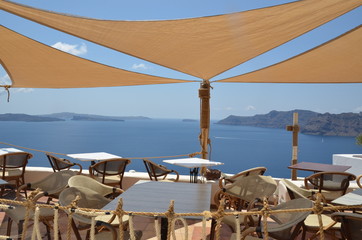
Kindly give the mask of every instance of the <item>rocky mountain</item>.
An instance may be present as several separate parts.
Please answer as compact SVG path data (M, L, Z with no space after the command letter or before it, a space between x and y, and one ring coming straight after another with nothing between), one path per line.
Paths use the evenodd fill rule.
M91 114L82 114L66 112L61 112L63 113L56 113L43 115L39 115L41 116L58 118L66 120L87 120L92 121L90 120L97 121L108 121L127 120L150 120L150 118L141 116L106 116Z
M122 121L122 122L126 120L120 119L108 118L102 117L98 117L84 116L80 116L76 115L70 120L77 121Z
M114 121L137 120L149 120L150 118L139 116L122 117L116 116L114 117L110 116L106 116L87 114L81 114L65 112L63 113L59 113L40 115L17 114L5 113L7 114L0 114L0 121L12 121L35 122L40 122L63 121L70 120L81 121Z
M15 121L34 122L47 122L60 121L64 121L66 120L58 118L52 117L45 117L32 115L22 114L15 114L7 113L5 114L0 114L0 121Z
M275 111L275 110L265 114L261 114L249 117L237 116L231 115L224 119L217 122L217 124L238 125L273 128L284 128L288 125L292 125L294 112L298 112L298 117L301 133L314 135L337 136L356 136L362 133L362 112L358 113L348 113L334 114L326 113L322 114L311 111L305 110L281 111Z

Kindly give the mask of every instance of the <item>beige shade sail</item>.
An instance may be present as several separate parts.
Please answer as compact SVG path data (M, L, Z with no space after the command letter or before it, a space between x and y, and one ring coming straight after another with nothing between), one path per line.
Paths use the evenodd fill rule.
M0 9L4 10L17 15L50 27L139 58L207 80L225 71L303 34L357 7L361 5L361 0L303 0L272 7L216 16L174 20L152 21L120 21L102 20L78 17L41 10L5 1L0 0Z
M98 87L121 86L158 84L191 82L189 81L160 77L128 71L104 65L77 57L37 42L1 26L0 27L0 62L9 74L13 83L10 87L35 88L77 88Z
M362 29L360 26L345 34L326 43L297 56L274 65L249 73L217 81L222 82L275 83L362 83Z

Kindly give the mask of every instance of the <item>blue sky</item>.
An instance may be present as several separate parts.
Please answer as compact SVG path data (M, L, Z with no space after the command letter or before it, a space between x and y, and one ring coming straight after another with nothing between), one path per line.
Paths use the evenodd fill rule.
M145 116L153 118L190 118L197 119L199 115L198 83L102 88L74 89L11 89L10 102L6 102L7 96L4 90L0 89L0 113L15 113L42 114L67 111L71 112L119 116ZM249 116L257 114L263 114L273 110L286 111L296 109L305 109L325 113L362 112L362 84L282 84L212 83L213 89L211 93L211 118L217 120L232 115ZM181 1L161 0L143 0L129 1L109 0L105 1L93 0L54 0L50 1L42 0L17 1L17 2L44 9L87 17L118 20L153 20L174 19L207 16L242 11L285 3L288 0L185 0ZM94 44L18 17L0 10L0 21L2 25L31 38L50 46L56 47L80 57L128 70L154 75L185 79L196 79L189 76ZM362 20L362 7L359 8L285 45L226 72L214 79L224 78L247 72L273 64L307 50L343 33L361 24ZM0 68L0 83L9 81L5 71Z

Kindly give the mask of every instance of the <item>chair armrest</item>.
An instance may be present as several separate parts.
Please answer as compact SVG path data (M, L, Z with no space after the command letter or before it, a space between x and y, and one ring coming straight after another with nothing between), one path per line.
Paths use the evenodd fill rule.
M171 170L171 172L176 174L176 177L175 181L176 183L179 179L179 173L177 171L173 170Z
M82 173L82 169L83 169L81 165L78 163L73 163L73 166L78 166L79 168L79 173L77 174L81 174Z

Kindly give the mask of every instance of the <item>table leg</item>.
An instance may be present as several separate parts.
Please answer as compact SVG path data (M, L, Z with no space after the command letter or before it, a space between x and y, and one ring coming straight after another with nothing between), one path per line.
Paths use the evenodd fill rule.
M161 240L167 240L168 230L168 219L163 217L161 219Z
M190 169L190 183L197 183L198 171L199 173L199 168L192 168L194 169Z

